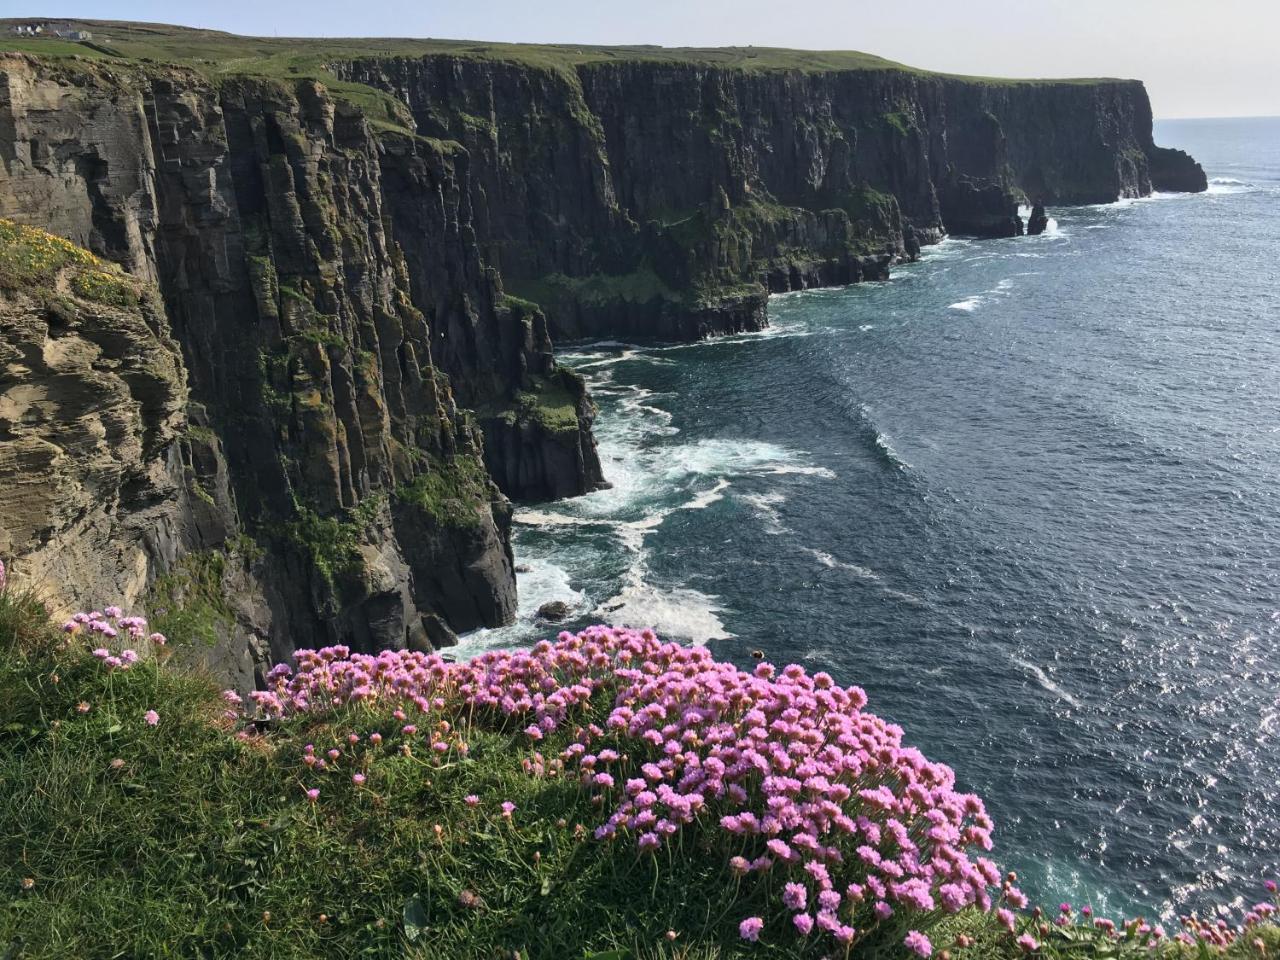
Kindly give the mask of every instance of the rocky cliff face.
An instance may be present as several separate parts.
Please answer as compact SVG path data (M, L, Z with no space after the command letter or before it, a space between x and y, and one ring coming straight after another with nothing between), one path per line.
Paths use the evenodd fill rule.
M601 482L590 427L593 409L579 381L555 366L543 316L534 306L506 298L495 274L481 264L472 234L465 169L455 145L390 132L379 138L360 113L309 81L230 80L216 85L183 70L110 70L79 62L59 66L15 56L0 63L0 212L71 238L155 286L158 306L99 314L14 300L6 314L14 330L3 381L6 479L21 477L22 502L5 511L3 551L41 584L76 584L60 605L144 600L161 579L186 576L181 560L200 551L253 555L251 610L227 613L280 656L297 644L343 640L365 648L446 642L453 631L508 622L516 608L507 501L485 471L485 460L513 496L571 495ZM503 426L488 450L475 417L458 407L459 396ZM166 357L166 372L148 389L127 368ZM116 354L83 346L108 340ZM570 395L569 410L543 404ZM50 436L22 428L47 422Z
M580 378L555 366L551 337L695 338L764 327L767 292L876 279L949 231L1001 237L1023 232L1017 204L1096 202L1163 189L1203 189L1203 174L1189 156L1152 145L1150 109L1140 83L1010 84L956 80L901 70L746 69L643 59L525 62L437 53L348 59L326 64L336 83L223 74L152 63L0 55L0 217L45 229L90 251L59 247L69 260L38 282L25 264L19 226L1 255L0 550L37 583L69 587L58 603L140 602L169 624L215 623L204 658L241 685L296 645L341 641L365 648L441 645L457 631L509 621L515 608L509 500L573 496L603 483L591 429L595 409Z
M683 339L761 327L766 293L885 277L890 263L951 232L1004 237L1023 233L1019 203L1094 203L1147 194L1153 189L1203 189L1203 174L1190 158L1152 144L1150 107L1142 84L1128 81L1016 83L969 81L894 70L749 70L637 59L543 67L433 54L422 58L368 58L331 64L340 76L388 91L408 106L418 133L462 142L471 158L480 247L513 289L544 307L557 337L647 336Z

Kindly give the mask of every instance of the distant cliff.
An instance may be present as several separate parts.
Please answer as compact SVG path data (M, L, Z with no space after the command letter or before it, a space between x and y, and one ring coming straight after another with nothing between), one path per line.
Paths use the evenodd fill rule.
M885 277L890 263L949 233L1001 236L1020 234L1019 203L1078 204L1146 195L1154 189L1203 190L1204 174L1190 157L1152 144L1150 102L1137 81L1027 82L964 80L893 69L801 70L730 68L694 63L619 60L545 66L432 54L416 58L366 58L329 64L337 75L387 91L408 106L418 133L459 141L471 157L477 235L487 262L499 268L508 286L545 308L555 336L636 336L687 338L762 327L766 293Z
M692 338L763 327L767 292L874 279L950 231L998 237L1022 232L1018 204L1101 202L1162 189L1204 189L1203 172L1187 155L1153 146L1148 98L1139 82L1012 83L940 77L863 58L810 70L790 51L784 66L701 60L718 51L664 57L541 48L417 51L416 45L258 41L184 29L99 24L83 57L0 53L0 216L65 238L129 272L139 287L124 303L104 305L67 287L69 274L0 270L0 527L0 549L70 606L120 599L174 615L199 602L218 614L217 662L240 683L295 646L342 640L362 648L440 645L462 630L508 622L516 610L509 502L579 495L603 483L592 432L593 406L580 378L554 364L552 336ZM21 260L24 238L9 225L0 265Z

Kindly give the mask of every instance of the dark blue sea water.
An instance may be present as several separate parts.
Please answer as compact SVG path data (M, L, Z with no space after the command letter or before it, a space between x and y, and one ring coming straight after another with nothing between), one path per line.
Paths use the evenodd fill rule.
M601 456L614 489L517 514L523 622L469 637L466 648L523 643L549 630L531 624L533 610L548 598L574 602L581 620L654 626L744 663L756 647L777 663L795 660L867 688L873 709L904 725L910 738L984 796L998 824L997 851L1041 901L1091 902L1103 912L1184 909L1252 894L1280 864L1280 145L1280 120L1162 122L1157 141L1190 149L1214 179L1209 194L1051 211L1057 224L1041 238L944 242L884 283L776 297L769 332L683 346L586 345L563 358L588 378L600 403Z

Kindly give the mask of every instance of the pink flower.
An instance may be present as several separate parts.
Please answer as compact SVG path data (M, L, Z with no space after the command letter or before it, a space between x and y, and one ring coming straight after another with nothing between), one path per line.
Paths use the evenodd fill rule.
M919 931L911 929L905 937L903 942L906 947L914 953L921 957L929 957L932 953L932 945L928 937Z
M1017 945L1025 952L1029 953L1038 950L1040 945L1030 933L1021 935L1017 939Z
M504 801L501 805L502 816L507 819L511 818L517 806L512 802L508 801Z
M469 807L474 807L478 805L480 801L479 797L473 793L464 797L464 803Z
M764 926L764 920L756 915L742 920L739 925L739 934L741 939L753 942L758 941L759 936Z
M785 885L782 900L784 906L793 911L803 911L807 904L807 889L802 883L790 882Z
M144 715L144 719L147 725L154 727L160 722L160 715L153 709L149 709Z
M0 563L0 592L5 589L7 582L7 575L5 566L2 560Z
M309 802L315 803L318 799L320 792L318 788L312 788L305 791L305 795Z
M808 936L813 927L814 921L810 915L805 913L799 913L792 917L792 921L798 932L803 936Z
M362 773L355 773L352 777L353 783L357 786L363 785L366 781L366 776Z

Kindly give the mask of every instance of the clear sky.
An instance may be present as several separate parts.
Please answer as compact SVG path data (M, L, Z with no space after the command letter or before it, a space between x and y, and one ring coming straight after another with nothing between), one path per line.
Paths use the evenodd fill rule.
M1115 76L1145 79L1158 117L1280 115L1280 0L873 0L393 0L205 0L0 0L0 16L64 16L168 22L266 36L390 36L603 44L651 43L672 46L746 45L859 50L934 70L1000 76Z

